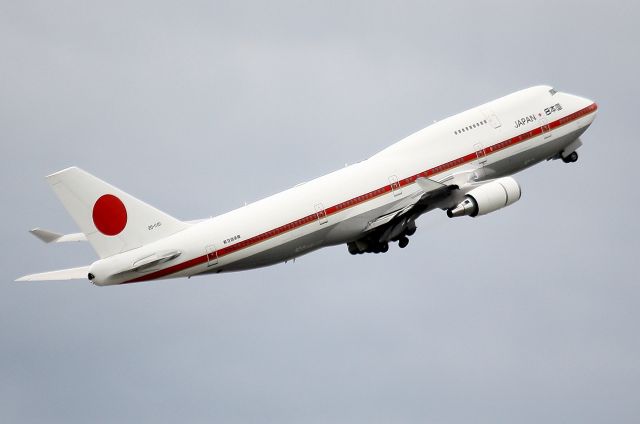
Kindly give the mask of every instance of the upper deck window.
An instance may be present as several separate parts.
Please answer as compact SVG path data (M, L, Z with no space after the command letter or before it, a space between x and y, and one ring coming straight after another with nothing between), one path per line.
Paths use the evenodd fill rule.
M557 92L558 91L554 88L551 88L549 91L549 92L552 96L556 94Z
M468 126L466 126L454 131L454 135L458 135L462 133L470 131L478 128L483 125L487 124L489 122L485 119L474 123L473 123ZM498 126L493 127L497 128L501 125L496 125Z

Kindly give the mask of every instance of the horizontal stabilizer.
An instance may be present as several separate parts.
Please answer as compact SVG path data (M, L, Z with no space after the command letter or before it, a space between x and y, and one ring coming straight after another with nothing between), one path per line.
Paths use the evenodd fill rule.
M87 241L86 236L82 233L63 234L39 228L37 228L30 230L31 235L32 234L42 241L46 243L74 242L77 241Z
M14 281L57 281L77 279L86 279L89 271L90 265L81 267L59 270L29 275L19 278Z

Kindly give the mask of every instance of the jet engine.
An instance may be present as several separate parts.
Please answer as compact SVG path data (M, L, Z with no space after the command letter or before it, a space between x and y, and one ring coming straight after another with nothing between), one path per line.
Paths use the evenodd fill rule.
M521 196L521 189L516 180L510 177L504 177L481 185L473 189L466 194L464 200L455 207L446 211L449 217L469 216L474 217L487 214L512 204L519 200Z

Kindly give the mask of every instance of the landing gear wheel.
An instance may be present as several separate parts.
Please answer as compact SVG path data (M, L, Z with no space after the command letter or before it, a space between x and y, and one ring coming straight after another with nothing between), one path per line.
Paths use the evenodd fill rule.
M382 253L386 253L387 252L389 248L388 243L383 243L381 246L380 250Z
M578 157L578 153L574 151L566 157L562 158L563 162L566 163L573 163L577 161L579 156Z
M409 240L407 237L403 237L398 240L398 244L400 248L404 248L409 244Z
M350 254L355 255L361 253L356 244L355 243L352 243L348 244L348 250Z

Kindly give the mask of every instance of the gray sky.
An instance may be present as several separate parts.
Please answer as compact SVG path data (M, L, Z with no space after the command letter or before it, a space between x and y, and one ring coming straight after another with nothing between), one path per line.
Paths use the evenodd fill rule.
M638 2L344 2L295 2L19 1L0 1L0 128L4 239L0 293L0 422L37 422L414 423L636 422L640 412L640 283L636 271L639 233L636 158L640 152L636 134L639 62ZM545 163L517 175L525 193L519 204L479 219L448 219L439 211L423 217L408 249L351 257L344 246L319 251L288 264L242 273L98 289L85 281L20 284L11 281L24 274L87 264L96 259L89 245L45 246L26 232L35 225L67 232L78 231L42 177L70 165L78 165L182 220L218 214L362 159L436 120L524 87L543 83L596 100L600 115L584 137L578 164Z

